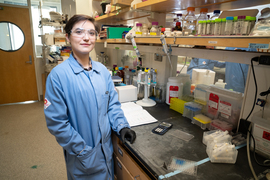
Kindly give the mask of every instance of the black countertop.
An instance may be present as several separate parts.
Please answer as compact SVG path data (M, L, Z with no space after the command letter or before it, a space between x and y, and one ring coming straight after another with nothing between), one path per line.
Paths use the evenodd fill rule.
M248 165L246 146L238 149L238 155L236 163L234 164L211 163L206 152L206 146L202 143L203 133L204 131L199 126L192 124L190 119L184 117L176 111L171 110L167 104L157 104L156 106L148 108L144 107L150 114L158 120L159 122L135 127L131 128L136 132L137 138L133 144L125 143L125 145L140 161L153 175L155 179L162 179L175 180L179 179L190 180L211 180L220 179L229 180L252 179L252 174ZM198 165L197 168L197 176L180 173L176 174L172 172L172 176L166 178L162 177L173 171L164 169L164 164L169 165L172 157L175 157L191 161L195 161ZM158 135L151 132L151 130L157 126L162 120L173 124L173 126L165 135ZM256 174L265 174L267 167L258 166L254 161L253 156L251 157ZM178 136L179 130L185 132L194 136L194 138L187 142L183 140ZM263 158L258 156L258 160L262 163ZM265 177L260 179L266 179Z

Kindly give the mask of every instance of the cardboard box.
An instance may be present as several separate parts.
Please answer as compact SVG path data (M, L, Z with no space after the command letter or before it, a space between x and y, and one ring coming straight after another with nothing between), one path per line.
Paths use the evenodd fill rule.
M118 94L118 98L119 102L128 102L137 100L137 87L136 87L132 85L129 85L125 86L118 86L117 85L116 90Z

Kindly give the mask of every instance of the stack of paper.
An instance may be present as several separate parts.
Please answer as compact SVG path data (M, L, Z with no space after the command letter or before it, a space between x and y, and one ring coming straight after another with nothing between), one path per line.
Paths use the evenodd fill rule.
M121 106L122 109L126 118L129 123L130 126L132 127L145 124L157 122L157 120L153 117L145 110L141 107L143 106L138 105L133 102L128 102L126 103L122 103Z

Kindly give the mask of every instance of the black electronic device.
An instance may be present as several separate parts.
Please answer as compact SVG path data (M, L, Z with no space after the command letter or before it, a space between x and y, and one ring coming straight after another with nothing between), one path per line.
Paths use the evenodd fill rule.
M169 123L165 122L160 123L157 127L155 127L152 131L153 133L161 135L165 134L173 125Z

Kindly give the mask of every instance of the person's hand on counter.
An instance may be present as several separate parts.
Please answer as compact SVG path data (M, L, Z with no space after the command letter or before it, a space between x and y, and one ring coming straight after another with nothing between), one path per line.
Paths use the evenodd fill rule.
M127 140L132 144L135 140L136 138L136 134L135 131L132 130L128 128L124 128L120 130L120 135L123 143L125 143L126 139Z

